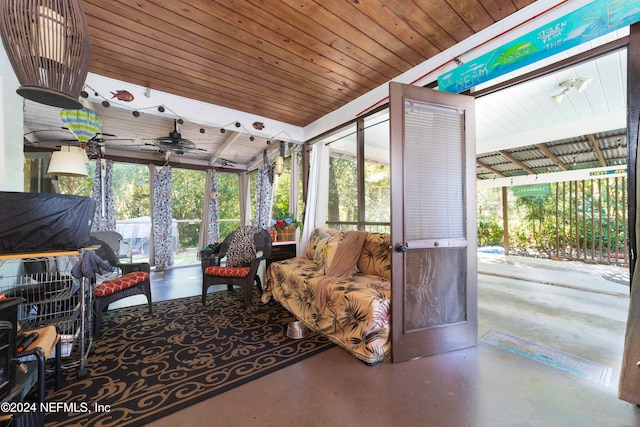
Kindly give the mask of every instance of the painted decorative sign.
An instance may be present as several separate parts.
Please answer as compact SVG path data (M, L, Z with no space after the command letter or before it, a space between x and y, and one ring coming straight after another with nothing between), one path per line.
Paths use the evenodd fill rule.
M596 0L493 51L489 52L470 62L464 64L438 78L438 90L458 93L532 63L594 39L621 28L640 21L640 2L636 0Z
M544 195L551 194L551 189L550 184L537 184L535 185L516 186L512 188L514 196L518 197L525 196L529 196Z
M599 171L595 171L590 173L590 176L616 175L625 174L627 173L627 169L628 168L624 167L622 168L613 170Z

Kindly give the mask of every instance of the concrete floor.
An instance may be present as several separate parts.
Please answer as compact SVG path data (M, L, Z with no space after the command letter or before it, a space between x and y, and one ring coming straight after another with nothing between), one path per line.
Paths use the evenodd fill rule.
M332 349L150 424L155 427L205 425L230 426L492 426L640 426L640 409L617 398L617 383L619 375L629 299L627 286L628 270L621 267L593 266L577 263L479 254L479 338L494 329L611 367L613 373L609 384L602 384L573 375L481 342L476 347L397 364L385 363L368 367L339 348ZM158 287L153 300L163 299L163 295L200 294L199 269L186 268L154 273L152 280ZM173 275L181 277L177 288ZM137 303L133 297L126 304Z

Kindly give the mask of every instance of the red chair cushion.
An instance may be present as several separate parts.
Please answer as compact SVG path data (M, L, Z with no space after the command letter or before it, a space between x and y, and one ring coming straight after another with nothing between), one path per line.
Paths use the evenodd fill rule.
M213 276L224 277L239 277L237 278L246 277L249 273L251 267L228 267L214 266L210 266L205 269L204 274Z
M104 281L99 285L94 288L94 295L101 297L113 294L114 293L129 288L149 279L149 273L142 271L128 273L118 278Z

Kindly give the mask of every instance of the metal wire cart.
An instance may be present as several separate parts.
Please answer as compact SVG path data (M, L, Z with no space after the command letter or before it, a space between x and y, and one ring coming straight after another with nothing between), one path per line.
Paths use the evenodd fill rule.
M77 251L62 251L34 254L0 254L0 292L7 297L21 297L23 301L18 308L18 324L23 331L49 325L55 325L60 333L61 344L61 357L65 359L62 369L78 366L78 377L84 377L86 373L85 363L91 348L92 340L91 312L92 296L90 281L85 277L78 279L71 274L71 269L80 259L81 253Z

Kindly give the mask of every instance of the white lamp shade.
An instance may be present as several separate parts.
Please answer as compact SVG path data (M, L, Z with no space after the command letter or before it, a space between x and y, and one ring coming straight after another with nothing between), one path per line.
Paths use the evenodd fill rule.
M78 177L84 177L88 176L87 166L82 154L76 151L57 151L52 154L47 173L51 175L56 175Z
M90 161L86 152L86 150L81 147L69 146L68 149L69 152L73 152L78 153L82 156L84 163L89 163L89 161Z

